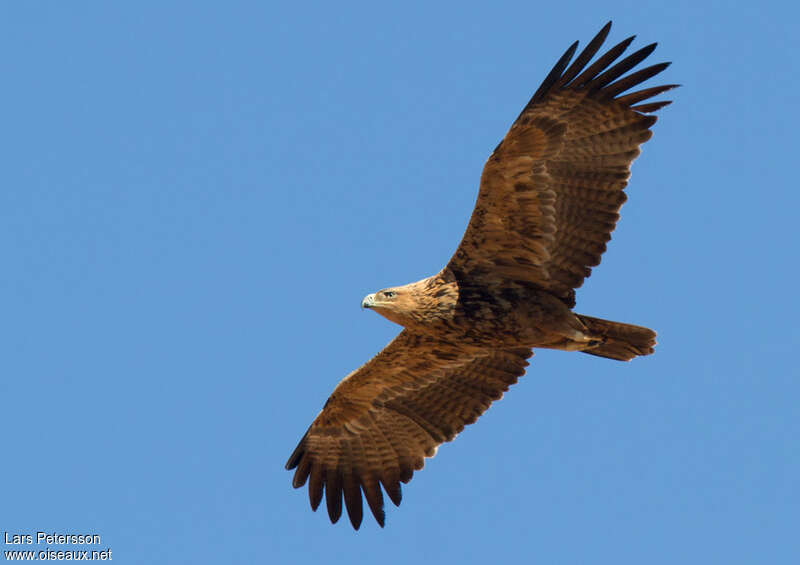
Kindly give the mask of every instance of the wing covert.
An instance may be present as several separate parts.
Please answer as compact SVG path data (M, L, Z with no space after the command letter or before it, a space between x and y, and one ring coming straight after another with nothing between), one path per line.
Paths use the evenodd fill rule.
M381 486L395 505L399 505L402 495L400 483L410 481L414 471L423 468L424 458L433 456L439 444L451 440L468 424L472 423L523 374L532 353L530 349L488 350L470 349L404 330L375 357L341 381L288 460L286 469L296 469L292 484L296 489L308 483L310 505L315 511L325 496L330 520L335 523L342 515L342 499L354 529L358 529L362 519L362 494L377 522L383 527L385 518Z

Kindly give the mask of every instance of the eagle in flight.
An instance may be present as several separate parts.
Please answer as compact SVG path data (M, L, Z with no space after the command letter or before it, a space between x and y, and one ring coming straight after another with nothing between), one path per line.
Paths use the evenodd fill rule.
M361 304L405 328L378 354L339 383L287 461L286 469L296 469L292 484L296 489L308 483L310 506L316 511L324 495L330 520L334 523L341 517L343 500L354 529L362 522L362 494L381 528L385 520L382 488L396 506L401 502L401 488L438 448L472 423L524 373L534 347L574 351L622 361L653 353L656 333L648 328L573 313L575 291L598 263L619 217L632 162L640 153L639 146L650 138L656 117L649 115L670 102L647 100L678 85L662 85L622 94L664 70L670 63L656 64L626 75L655 49L655 42L617 61L635 37L626 39L589 64L610 32L609 21L570 65L578 45L577 40L560 58L484 165L475 209L462 240L450 261L439 273L417 282L381 290L365 297Z

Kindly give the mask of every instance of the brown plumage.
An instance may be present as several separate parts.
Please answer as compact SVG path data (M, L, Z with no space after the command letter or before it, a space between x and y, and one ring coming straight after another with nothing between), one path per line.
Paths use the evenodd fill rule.
M362 521L362 494L379 525L384 526L383 489L396 506L401 500L400 482L408 482L441 443L452 440L466 425L472 423L524 373L534 347L578 351L622 361L654 352L655 332L646 328L574 314L575 291L598 263L618 219L631 166L657 118L647 115L670 102L643 102L677 85L667 85L621 94L662 71L669 63L659 64L625 75L653 51L654 43L617 62L633 38L626 39L589 65L610 31L609 22L570 65L577 42L561 57L486 163L474 212L457 251L441 272L421 281L367 295L362 304L406 328L375 357L341 381L286 463L286 469L296 469L292 485L297 489L308 482L311 507L316 510L325 495L330 521L338 521L344 504L356 530Z

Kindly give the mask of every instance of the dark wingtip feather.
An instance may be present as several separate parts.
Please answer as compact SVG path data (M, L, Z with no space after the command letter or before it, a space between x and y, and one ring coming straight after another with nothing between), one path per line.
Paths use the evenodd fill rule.
M295 468L299 463L303 456L305 452L305 442L307 438L308 430L303 436L294 450L290 456L285 466L285 470L291 470Z
M625 91L646 81L666 69L671 64L668 62L653 65L639 70L612 83L601 90L601 96L609 98L612 98Z
M631 109L642 113L649 113L654 112L672 103L672 101L661 101L657 102L642 104L636 106L632 106Z
M326 472L325 485L325 494L328 513L330 521L335 524L341 516L342 510L342 490L340 478L336 470L329 470Z
M400 506L402 499L402 488L398 480L389 480L381 479L381 483L388 496L395 506Z
M585 66L597 52L603 44L609 33L612 25L612 21L608 21L605 25L587 45L575 60L565 72L557 84L560 87L571 81Z
M373 478L368 478L363 481L362 486L367 503L375 519L380 526L384 528L385 518L384 503L382 493L378 482Z
M620 61L615 62L635 39L635 35L630 36L612 47L590 64L591 60L602 46L610 31L612 22L608 21L571 64L567 67L577 48L577 42L573 43L552 69L523 110L521 116L535 104L545 99L549 94L563 89L576 90L587 90L590 97L598 99L610 99L656 75L668 67L670 63L660 63L623 76L653 53L658 44L652 43L643 47ZM637 100L631 99L629 105L657 94L653 90L652 93ZM654 105L640 105L647 108L651 111ZM668 87L658 87L665 91Z
M648 56L655 50L657 43L653 43L638 50L602 73L592 80L589 87L594 90L602 88L615 80L634 67Z
M575 41L564 53L551 70L532 97L527 107L539 101L545 95L561 76L575 52L578 46L579 42Z
M302 448L302 441L295 449L289 458L285 466L285 470L291 470L295 468L298 464L304 452Z
M309 500L312 511L316 511L320 504L323 496L323 488L324 484L323 475L323 471L319 465L314 465L311 469L308 488Z
M657 116L644 116L640 118L639 124L645 129L649 129L655 124L657 120ZM651 135L652 135L652 132L647 132Z
M667 84L662 86L647 88L616 98L617 102L628 105L632 105L662 93L681 86L677 84Z
M601 56L590 66L574 79L570 85L576 88L581 88L589 83L610 64L620 56L634 40L636 35L627 38L614 46Z
M405 466L400 469L400 474L399 478L402 483L408 483L413 477L414 469L410 466Z
M302 458L299 465L297 467L292 482L292 486L295 488L300 488L305 484L311 470L311 461L307 458Z
M343 491L345 504L350 521L354 529L358 531L363 519L363 506L360 486L355 476L351 473L347 473L343 478Z

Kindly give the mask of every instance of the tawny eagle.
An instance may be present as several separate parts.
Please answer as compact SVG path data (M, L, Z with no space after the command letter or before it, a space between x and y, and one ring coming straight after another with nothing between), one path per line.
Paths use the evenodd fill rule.
M533 347L577 351L624 361L653 352L656 333L650 329L573 313L575 291L598 263L618 219L633 160L640 154L639 146L650 138L656 117L647 115L667 105L669 101L643 102L678 85L657 86L622 94L665 69L669 63L656 64L626 75L655 49L655 42L618 61L634 37L626 39L589 64L610 32L609 21L570 65L579 42L572 44L549 73L484 166L475 208L462 240L451 260L437 275L407 285L383 289L365 297L361 304L405 328L377 356L341 380L287 461L286 469L296 469L292 483L296 489L307 483L311 508L316 510L325 494L329 518L334 524L341 516L343 499L354 529L362 522L362 494L379 525L385 522L382 488L396 506L401 502L401 488L444 441L449 441L476 419L524 373Z

